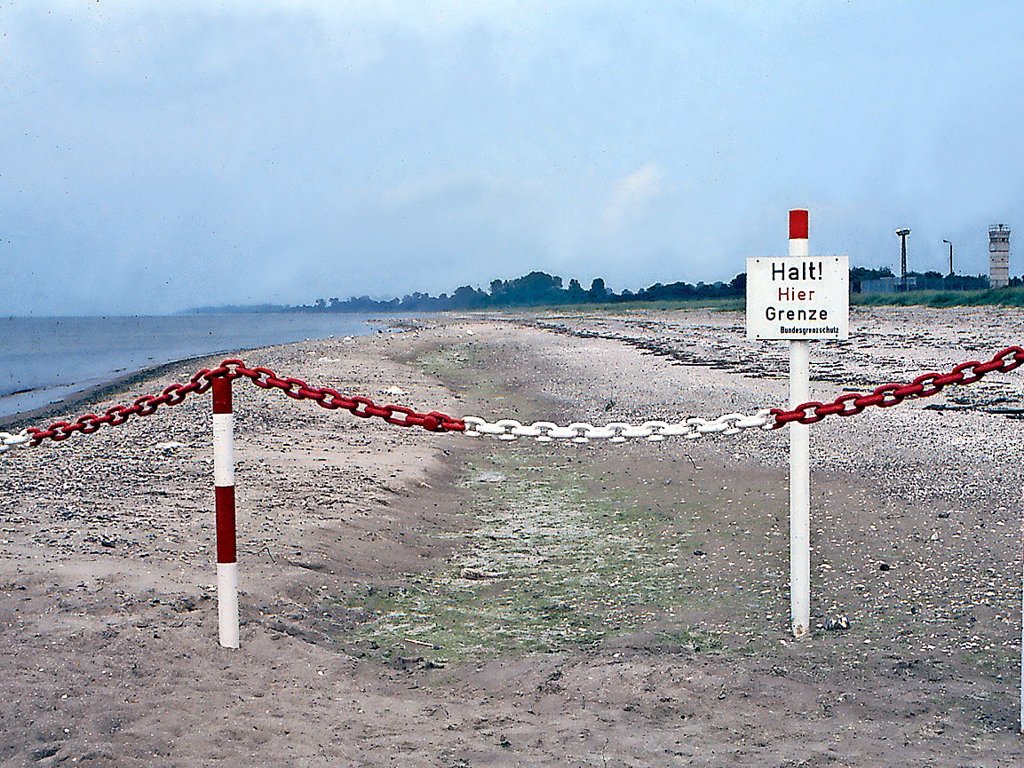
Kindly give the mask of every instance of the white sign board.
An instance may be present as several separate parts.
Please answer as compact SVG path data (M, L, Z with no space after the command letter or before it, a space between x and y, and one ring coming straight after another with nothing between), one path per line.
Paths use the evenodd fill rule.
M826 257L772 257L747 259L746 282L746 323L748 339L775 340L847 339L849 323L849 270L847 256Z

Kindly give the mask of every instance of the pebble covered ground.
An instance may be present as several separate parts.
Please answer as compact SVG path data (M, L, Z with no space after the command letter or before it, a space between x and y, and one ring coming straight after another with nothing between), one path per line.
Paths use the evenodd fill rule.
M209 399L200 397L118 428L0 457L0 670L0 765L167 765L230 764L459 766L856 765L1012 766L1024 760L1017 720L1020 641L1021 420L1024 374L1019 370L922 400L812 426L812 639L795 643L787 636L786 430L683 442L542 446L405 430L237 386L239 546L242 580L242 649L217 649L213 580ZM247 360L344 391L460 415L582 421L669 419L786 404L786 346L747 342L737 312L642 312L438 317L402 322L400 332L279 347L248 353ZM1024 338L1024 316L1008 310L854 309L850 341L812 344L812 395L821 399L981 358ZM192 364L137 382L96 409L188 378ZM843 616L849 628L824 629Z
M1024 383L1019 372L992 375L984 380L894 408L871 409L852 419L831 418L812 428L815 572L816 593L836 596L817 618L849 608L850 587L857 593L857 619L875 628L891 627L895 639L907 619L932 625L916 649L946 656L1001 650L997 665L1009 670L1019 642L1019 561L1022 509L1022 422L1017 411L1024 406ZM657 414L669 419L788 405L786 344L746 341L739 313L709 313L699 319L643 313L636 317L539 317L526 324L597 342L593 350L560 351L573 373L558 382L560 399L608 419L639 420ZM812 397L825 402L847 391L864 391L889 381L904 382L925 371L947 371L960 361L987 359L1007 345L1024 340L1024 316L1002 309L915 310L853 310L850 341L812 344ZM783 469L788 459L781 431L729 440L703 441L714 453L700 461L752 461L762 467ZM687 369L680 389L679 378L640 368L603 389L585 386L609 361L602 358L601 341L630 345L658 361L645 366L677 365ZM835 519L829 500L839 486L858 499L854 519ZM834 568L836 557L857 570Z

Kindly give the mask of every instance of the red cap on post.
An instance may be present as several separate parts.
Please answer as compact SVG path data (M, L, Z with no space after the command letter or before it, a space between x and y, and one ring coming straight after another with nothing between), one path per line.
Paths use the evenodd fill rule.
M230 379L223 377L213 378L212 386L213 414L228 414L232 413L232 388Z
M804 209L794 209L789 211L789 239L809 239L809 217L808 210Z

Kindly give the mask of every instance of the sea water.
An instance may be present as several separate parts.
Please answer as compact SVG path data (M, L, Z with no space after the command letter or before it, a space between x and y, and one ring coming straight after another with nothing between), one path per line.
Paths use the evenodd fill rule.
M367 316L332 313L264 313L254 314L106 317L0 318L0 418L45 406L97 385L154 366L203 355L225 353L234 354L242 350L303 340L373 333L375 327Z

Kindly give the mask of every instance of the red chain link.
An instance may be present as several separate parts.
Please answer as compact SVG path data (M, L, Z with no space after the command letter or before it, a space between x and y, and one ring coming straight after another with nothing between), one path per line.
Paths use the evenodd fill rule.
M831 415L852 416L872 406L887 408L898 404L909 398L919 399L937 394L950 384L967 384L976 382L992 371L1008 372L1024 364L1024 349L1020 346L1011 346L997 353L992 359L985 362L973 361L958 364L947 374L931 372L920 375L908 384L888 383L875 388L871 394L850 393L842 395L829 403L814 401L803 403L791 410L772 409L771 413L775 418L774 429L793 422L804 424L816 423Z
M407 407L395 405L378 406L365 397L347 397L330 387L314 387L297 378L281 378L272 370L262 367L248 368L241 359L225 359L216 368L198 370L187 384L171 384L158 395L148 395L138 398L130 406L116 405L108 409L101 415L90 413L80 416L74 422L57 421L44 428L29 427L27 431L33 437L30 445L35 446L46 440L63 441L77 432L90 435L104 425L117 426L126 422L133 416L147 416L154 413L162 406L173 406L182 402L191 394L202 394L210 389L215 378L226 378L230 380L245 378L262 389L280 389L289 397L298 400L312 400L327 410L344 409L361 418L379 417L394 425L408 427L417 426L433 432L465 431L465 422L440 412L419 413Z

